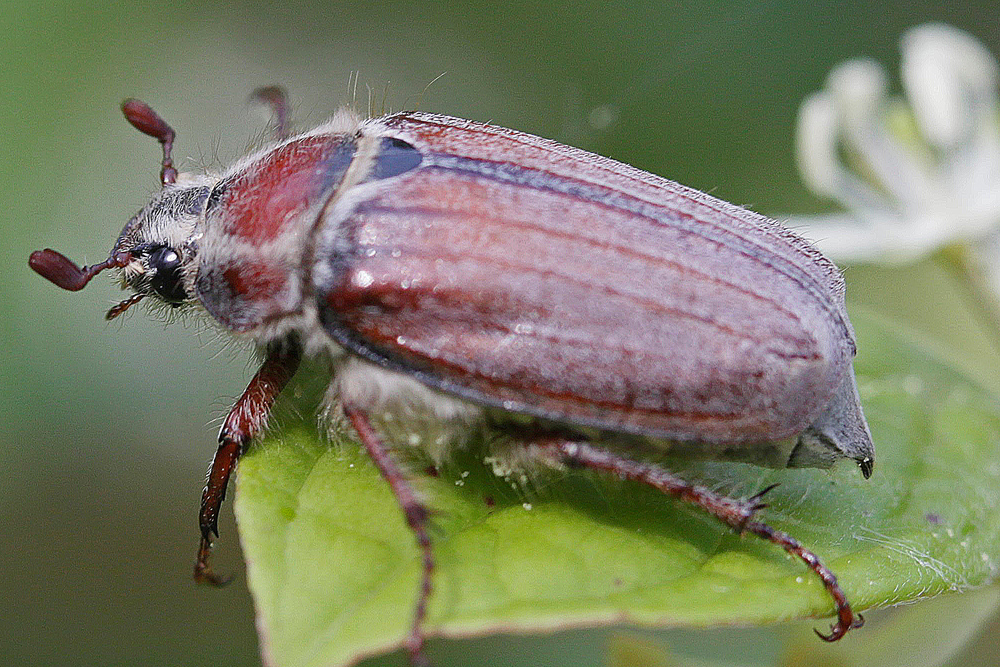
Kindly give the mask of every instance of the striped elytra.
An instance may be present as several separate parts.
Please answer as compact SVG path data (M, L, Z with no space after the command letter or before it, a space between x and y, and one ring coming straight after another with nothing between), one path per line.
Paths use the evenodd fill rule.
M408 112L363 123L360 134L390 135L411 144L422 160L393 179L362 184L343 194L351 203L320 221L315 262L326 267L316 282L324 328L344 347L381 365L414 374L429 385L479 403L610 430L683 440L750 443L787 437L803 430L823 409L844 378L854 353L853 335L845 313L841 273L809 245L766 218L632 167L526 134L444 116Z

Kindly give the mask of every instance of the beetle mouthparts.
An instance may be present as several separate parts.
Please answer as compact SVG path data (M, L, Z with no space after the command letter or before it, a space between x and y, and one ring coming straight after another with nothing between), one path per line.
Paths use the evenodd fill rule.
M105 315L105 319L109 321L117 317L144 298L147 295L137 292L128 298L110 308Z
M47 248L33 252L29 258L29 266L36 272L59 287L69 291L78 291L87 285L92 278L102 271L108 268L123 267L129 259L127 253L116 253L103 262L95 265L80 267L59 252Z

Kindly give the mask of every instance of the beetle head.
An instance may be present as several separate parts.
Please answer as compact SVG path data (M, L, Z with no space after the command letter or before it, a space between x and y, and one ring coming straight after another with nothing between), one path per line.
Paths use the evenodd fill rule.
M80 290L97 274L110 267L122 270L123 284L134 291L133 295L107 311L107 318L112 319L145 297L151 296L175 307L191 300L196 246L196 224L206 205L212 180L207 177L179 177L172 164L171 151L175 134L172 128L147 105L137 100L127 100L122 106L125 117L134 127L158 140L163 147L160 177L162 190L125 225L107 260L95 265L80 267L60 253L49 249L34 252L29 259L29 266L41 275L60 287L72 291Z
M110 256L124 256L128 260L122 267L124 285L134 291L134 295L108 312L109 319L119 314L135 302L147 296L151 296L172 306L177 306L192 300L198 235L196 225L204 211L210 190L208 182L195 182L188 184L177 184L164 189L126 224Z

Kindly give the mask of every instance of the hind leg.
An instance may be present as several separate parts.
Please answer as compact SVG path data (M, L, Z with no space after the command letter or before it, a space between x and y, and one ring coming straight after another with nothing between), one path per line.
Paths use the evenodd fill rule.
M554 463L609 472L621 478L643 483L678 499L699 507L740 533L752 533L783 548L790 554L800 559L820 578L835 604L837 619L829 634L815 633L823 639L830 642L839 640L850 630L863 625L863 617L854 613L833 572L827 568L815 554L803 546L793 537L754 519L756 512L766 506L760 499L771 487L752 497L744 500L733 499L703 487L686 482L662 467L631 459L621 454L588 443L559 439L542 439L527 445L535 455Z

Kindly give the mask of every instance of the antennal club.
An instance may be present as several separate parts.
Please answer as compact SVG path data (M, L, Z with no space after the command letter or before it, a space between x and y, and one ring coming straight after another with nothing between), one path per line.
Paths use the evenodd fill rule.
M116 253L103 262L95 265L80 267L59 252L47 248L33 252L29 258L29 265L33 270L59 287L69 291L78 291L84 288L92 278L105 269L125 267L129 260L129 253Z
M162 187L175 183L177 176L177 171L173 165L171 155L175 132L148 104L136 99L127 99L122 105L122 111L129 123L141 132L158 140L162 146L163 150L162 168L160 173Z

